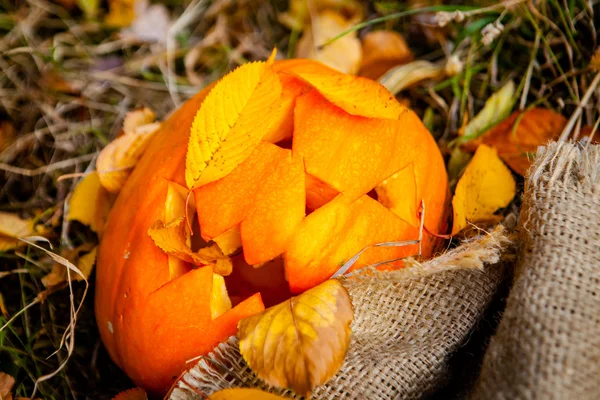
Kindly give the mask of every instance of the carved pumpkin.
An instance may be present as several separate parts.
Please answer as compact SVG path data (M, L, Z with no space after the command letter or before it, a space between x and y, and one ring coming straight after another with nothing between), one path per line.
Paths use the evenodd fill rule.
M212 241L233 260L233 273L224 278L214 273L211 265L197 267L165 253L155 245L147 230L158 220L169 221L185 208L185 162L192 121L211 88L207 88L188 101L163 123L123 188L111 212L97 256L96 316L103 341L114 361L140 386L156 393L164 392L184 369L186 360L208 353L220 342L236 332L238 320L263 310L263 297L268 306L323 282L360 250L375 243L419 238L419 209L422 199L426 207L422 255L433 255L438 241L426 232L443 232L446 228L447 178L442 157L433 138L413 112L401 106L390 93L373 81L341 74L310 60L290 60L272 64L281 85L279 105L262 139L245 160L224 177L196 188L193 192L200 232L191 239ZM417 245L400 247L373 247L364 252L352 269L416 254ZM387 268L401 267L401 263L394 260Z

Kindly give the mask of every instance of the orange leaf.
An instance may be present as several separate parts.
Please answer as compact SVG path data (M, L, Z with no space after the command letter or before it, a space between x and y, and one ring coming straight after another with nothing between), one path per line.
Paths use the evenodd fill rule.
M359 74L371 79L377 79L390 69L398 65L404 64L413 60L413 55L402 35L393 31L385 31L381 30L367 33L362 42L363 56Z
M3 372L0 372L0 399L2 399L11 400L12 398L11 392L13 385L14 387L15 380L12 376L7 374Z
M227 175L246 159L258 144L268 129L271 122L278 109L281 92L281 85L277 76L265 62L256 62L243 65L219 81L203 102L194 119L190 134L186 162L185 178L188 188L193 189L217 180Z
M278 63L275 69L279 71L295 75L315 88L330 102L352 115L375 118L396 119L406 110L388 90L379 83L366 78L349 75L336 71L318 62L309 60L290 60Z
M516 186L515 181L510 171L503 163L498 156L496 150L485 145L480 145L464 172L457 185L452 203L454 211L454 217L452 235L457 234L471 223L478 223L499 220L499 217L493 214L499 209L508 206L516 194Z
M477 140L464 146L472 150L480 144L484 144L495 148L502 159L517 173L523 176L529 168L538 146L545 144L549 141L558 139L567 122L565 117L551 110L540 108L534 108L524 112L518 111L493 128L489 130Z
M346 290L338 280L329 280L297 296L255 315L241 320L238 326L239 345L241 354L255 373L268 384L284 388L290 388L300 395L307 395L316 386L321 385L334 376L343 363L350 341L351 330L350 326L353 316L351 300Z

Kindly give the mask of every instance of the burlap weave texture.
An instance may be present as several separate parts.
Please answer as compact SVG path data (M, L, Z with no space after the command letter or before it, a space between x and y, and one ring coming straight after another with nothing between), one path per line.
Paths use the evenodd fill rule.
M600 399L600 147L566 143L553 143L538 151L537 159L526 182L519 230L520 248L514 282L501 323L487 350L481 374L472 399Z
M483 264L496 264L509 245L509 241L503 229L499 228L490 234L484 235L422 265L390 273L365 274L341 279L351 295L355 312L352 341L343 367L333 379L313 392L313 397L319 399L401 399L418 398L436 388L445 380L448 356L463 343L484 312L504 274L502 265L493 265L483 268ZM196 399L224 388L237 387L266 387L250 370L239 353L236 338L232 337L229 341L220 345L212 354L202 359L181 378L170 395L170 399ZM290 392L272 391L293 397Z

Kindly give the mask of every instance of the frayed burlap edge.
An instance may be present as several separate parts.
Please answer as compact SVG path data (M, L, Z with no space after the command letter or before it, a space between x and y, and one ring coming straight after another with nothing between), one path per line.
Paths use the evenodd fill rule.
M499 263L511 245L511 241L505 229L500 226L493 231L467 241L460 246L422 264L408 258L405 269L388 272L365 270L342 277L341 281L350 293L355 310L352 341L343 366L335 377L313 392L313 397L327 399L356 398L412 398L434 389L445 378L447 358L466 338L483 313L503 275L502 265L484 266ZM256 387L289 397L295 397L293 393L269 387L254 375L239 353L237 337L232 337L207 356L194 361L196 365L182 375L170 393L170 398L179 400L201 398L222 389L236 387ZM395 307L385 311L392 302ZM420 313L415 310L430 310Z

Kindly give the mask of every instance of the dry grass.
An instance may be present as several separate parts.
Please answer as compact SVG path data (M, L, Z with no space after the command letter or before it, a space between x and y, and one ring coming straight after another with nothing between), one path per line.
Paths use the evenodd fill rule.
M8 121L16 130L15 140L8 147L0 148L0 210L35 218L48 229L46 235L58 253L97 239L86 227L74 223L68 228L62 224L63 205L77 179L58 179L65 174L76 174L92 169L97 152L119 132L126 111L146 105L162 117L196 91L236 65L255 59L264 59L276 45L282 54L292 54L298 32L290 32L279 23L276 15L287 7L286 1L259 2L223 0L207 1L165 2L175 24L166 43L145 43L123 37L100 21L88 21L77 8L68 9L47 0L0 1L0 123ZM402 32L420 58L437 61L454 55L463 65L462 73L439 82L428 82L401 92L422 117L446 153L463 121L481 109L486 99L510 78L518 85L518 107L547 106L573 118L571 126L576 132L583 125L596 125L600 115L596 72L589 68L589 61L598 45L596 29L600 24L599 1L551 0L536 2L512 1L513 6L479 10L490 5L478 0L455 12L456 6L431 6L428 12L406 13L406 3L398 1L372 2L369 6L368 18L387 17L378 22L365 24L359 32L384 27ZM73 304L81 304L72 357L55 378L39 384L38 395L44 398L108 398L132 384L110 360L99 340L93 313L94 279L92 274L90 292L82 303L84 284L74 284L72 301L66 287L46 291L40 280L54 263L48 255L30 246L17 253L0 253L0 290L7 311L0 324L21 312L0 334L0 370L17 377L16 396L30 396L37 378L56 370L68 354L66 348L56 352L70 323ZM37 302L27 310L19 311L37 298ZM442 28L440 18L450 19Z

